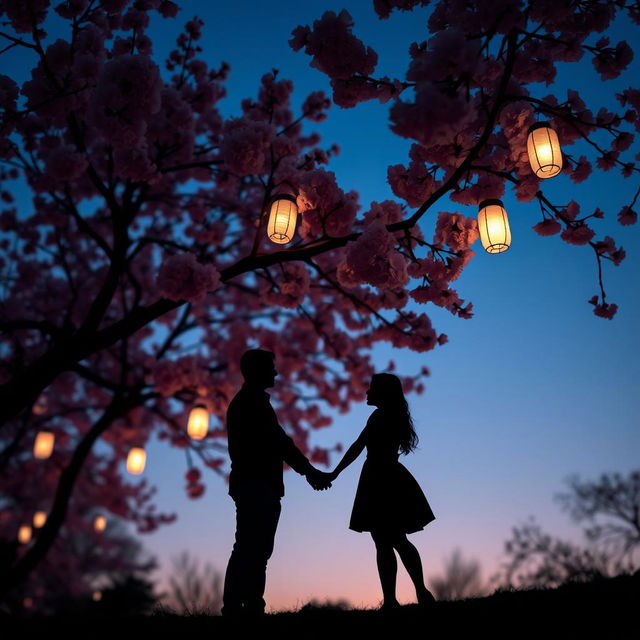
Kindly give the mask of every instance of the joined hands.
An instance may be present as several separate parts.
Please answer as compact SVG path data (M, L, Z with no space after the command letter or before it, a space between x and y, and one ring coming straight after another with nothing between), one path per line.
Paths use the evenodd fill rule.
M326 490L332 486L332 482L335 478L334 474L321 471L315 468L306 474L306 478L308 482L314 490L319 491Z

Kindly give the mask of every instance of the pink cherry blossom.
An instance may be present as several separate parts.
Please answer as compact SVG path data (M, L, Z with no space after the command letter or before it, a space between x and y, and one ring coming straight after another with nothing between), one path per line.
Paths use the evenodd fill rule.
M561 234L561 238L567 243L575 245L583 245L588 243L594 236L595 232L585 224L579 224L579 225L567 227Z
M594 306L593 312L596 316L601 317L607 319L612 319L615 315L618 309L618 305L609 303L598 303L598 295L592 297L588 302Z
M398 9L402 11L410 11L416 6L427 6L431 0L374 0L374 8L376 12L381 19L385 19L389 17L393 9Z
M263 172L265 165L266 158L265 154L275 135L274 129L269 123L253 121L244 118L230 119L225 125L220 149L226 165L235 175L242 176Z
M624 206L620 211L617 216L618 222L622 225L626 226L636 224L638 217L637 212L628 206Z
M142 141L146 132L148 118L159 111L161 104L161 91L162 85L157 65L146 56L125 54L105 63L94 91L89 111L90 122L110 144L117 148L135 147Z
M203 265L199 263L193 253L186 252L169 257L162 264L158 273L157 284L159 293L171 300L185 300L191 302L198 302L203 300L207 294L218 287L220 280L219 273L212 264Z
M580 156L580 157L576 166L571 173L571 181L577 184L583 182L590 176L592 172L592 168L591 164L585 156Z
M340 236L348 234L352 229L356 214L359 207L356 192L345 193L337 185L335 174L321 169L306 171L300 178L299 190L297 202L302 218L300 230L301 235L306 238L322 235L326 232L329 236Z
M625 41L620 41L615 48L603 48L593 59L593 63L594 67L604 81L618 77L623 70L629 65L633 58L633 51Z
M350 32L354 24L348 11L344 10L337 15L331 11L325 12L320 20L315 20L312 31L309 27L297 27L293 32L293 39L289 41L292 48L296 51L304 47L307 54L313 56L311 65L333 78L346 79L356 73L370 75L373 71L377 62L377 54L371 48L366 46Z
M283 266L283 272L277 279L277 287L270 287L263 292L262 297L267 304L281 306L285 308L295 308L302 303L309 289L310 279L308 269L302 264L293 263Z
M532 227L539 235L544 236L548 236L556 234L561 231L562 226L558 221L552 218L544 218L543 220Z
M384 223L380 220L375 220L367 226L361 236L348 246L346 260L347 264L359 280L383 288L393 288L402 286L408 281L406 260L395 250L395 239L387 230Z
M424 162L412 161L407 169L402 165L393 165L388 167L387 172L387 178L394 194L403 199L412 207L418 207L422 205L434 191L437 185L432 175L427 172Z
M460 214L445 212L439 212L434 237L435 242L448 245L452 250L464 250L476 241L479 236L476 218L468 218Z

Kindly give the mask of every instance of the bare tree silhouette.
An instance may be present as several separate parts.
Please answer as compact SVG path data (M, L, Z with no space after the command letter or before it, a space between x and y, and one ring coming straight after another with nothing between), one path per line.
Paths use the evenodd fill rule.
M460 550L456 548L449 559L445 560L444 575L430 579L430 586L437 600L456 600L483 595L486 591L482 584L480 563L476 560L465 560Z
M490 579L504 586L533 587L554 587L569 581L586 580L633 571L639 567L638 554L640 547L640 471L632 471L626 477L618 473L602 474L597 481L580 481L576 475L567 479L568 491L556 495L556 499L575 521L588 523L583 532L585 541L583 545L553 537L543 531L533 518L524 524L513 528L511 537L505 544L506 561L500 573Z
M618 473L603 473L597 481L581 481L577 475L571 476L567 481L570 491L558 494L554 497L576 522L588 522L585 532L587 539L596 545L611 558L616 571L630 570L634 563L633 553L640 548L640 470L630 472L626 477Z
M222 591L223 577L221 573L208 562L201 568L198 558L192 558L188 551L184 551L176 557L172 558L173 566L173 572L169 579L170 592L164 600L167 606L181 614L200 614L219 615L222 604Z

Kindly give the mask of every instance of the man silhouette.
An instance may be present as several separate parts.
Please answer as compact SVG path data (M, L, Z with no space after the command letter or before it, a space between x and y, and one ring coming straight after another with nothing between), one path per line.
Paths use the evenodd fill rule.
M235 540L225 575L222 615L258 615L264 613L265 603L263 597L266 581L266 567L273 550L275 535L281 509L280 499L284 494L283 461L306 478L314 489L321 490L331 486L326 474L314 468L279 424L265 389L273 386L277 375L274 353L265 350L253 349L245 352L239 363L245 382L228 406L227 417L228 448L231 461L229 492L236 505L236 527Z

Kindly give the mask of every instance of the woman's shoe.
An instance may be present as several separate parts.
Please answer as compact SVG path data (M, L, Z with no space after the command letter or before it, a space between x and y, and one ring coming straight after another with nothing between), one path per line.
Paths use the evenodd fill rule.
M417 595L418 605L425 607L429 607L434 605L436 601L435 597L433 595L429 590L425 588L424 591L420 591Z

